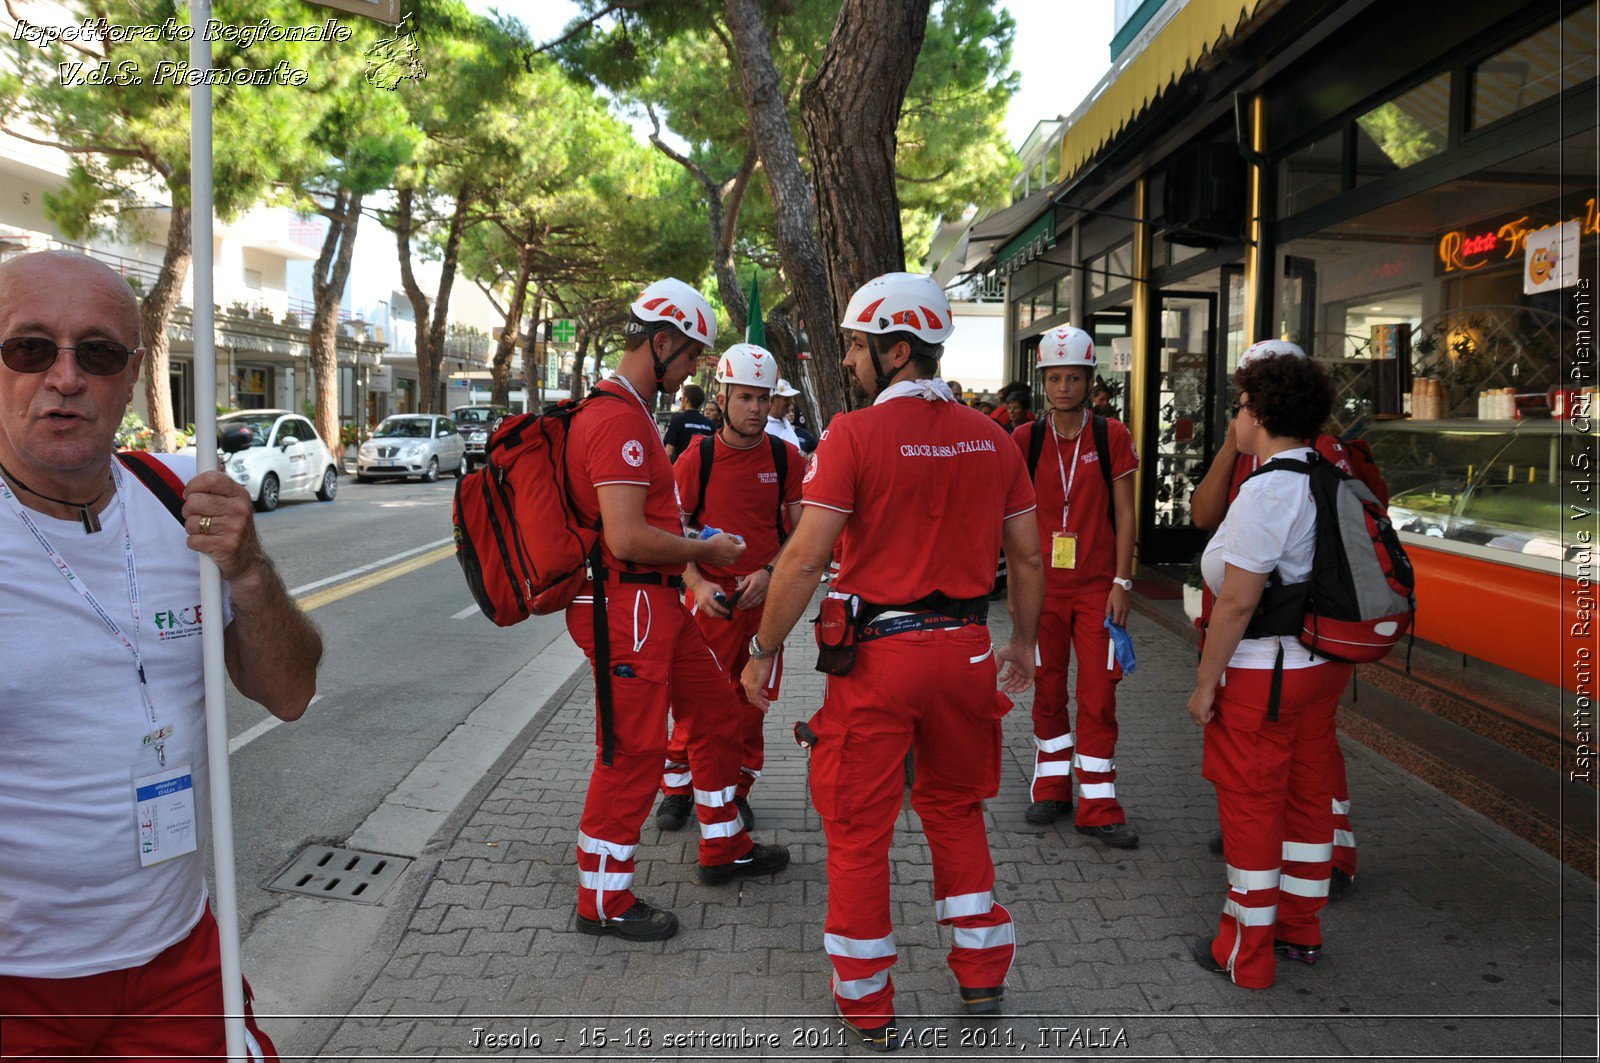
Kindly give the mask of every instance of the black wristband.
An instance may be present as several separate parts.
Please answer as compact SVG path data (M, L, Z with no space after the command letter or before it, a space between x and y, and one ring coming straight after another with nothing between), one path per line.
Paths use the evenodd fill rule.
M763 566L764 570L771 576L774 572L774 565L768 564Z

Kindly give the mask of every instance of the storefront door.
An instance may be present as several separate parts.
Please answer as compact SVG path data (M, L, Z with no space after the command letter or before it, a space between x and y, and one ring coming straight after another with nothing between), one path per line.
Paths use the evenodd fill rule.
M1209 420L1214 404L1215 379L1211 369L1214 360L1217 329L1217 293L1162 291L1154 301L1155 320L1148 325L1155 339L1145 369L1154 386L1147 391L1146 439L1140 441L1144 464L1143 537L1140 554L1145 563L1174 564L1187 563L1203 544L1203 534L1193 527L1190 511L1191 494L1201 478L1208 455Z

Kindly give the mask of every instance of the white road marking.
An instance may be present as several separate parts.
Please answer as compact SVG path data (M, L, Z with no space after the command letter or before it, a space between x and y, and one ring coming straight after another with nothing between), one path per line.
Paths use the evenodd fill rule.
M274 729L285 721L277 717L268 715L269 717L230 740L228 749L230 756L236 753L251 742ZM313 706L323 697L319 694L313 697L307 708Z
M466 618L471 615L480 612L479 606L475 603L463 609L452 616L452 620L458 620Z
M292 589L289 593L292 598L298 598L308 593L327 586L380 569L395 562L453 542L453 537L446 537L390 556L344 572Z

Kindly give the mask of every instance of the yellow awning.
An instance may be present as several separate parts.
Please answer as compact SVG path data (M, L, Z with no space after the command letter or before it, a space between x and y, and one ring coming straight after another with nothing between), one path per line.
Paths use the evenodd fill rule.
M1107 143L1140 116L1159 97L1186 74L1198 67L1207 55L1234 38L1262 6L1278 7L1269 0L1189 0L1086 110L1067 128L1062 145L1062 178L1070 178Z

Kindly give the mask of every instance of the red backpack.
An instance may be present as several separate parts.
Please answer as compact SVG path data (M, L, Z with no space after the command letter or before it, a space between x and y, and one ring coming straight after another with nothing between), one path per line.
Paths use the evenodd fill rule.
M598 545L601 523L585 524L577 515L570 496L566 460L566 447L572 416L588 403L608 396L609 392L593 391L581 401L564 400L538 413L505 418L487 441L485 465L457 481L452 516L457 557L474 598L484 615L498 626L511 626L533 615L546 615L566 608L588 581L588 565Z

